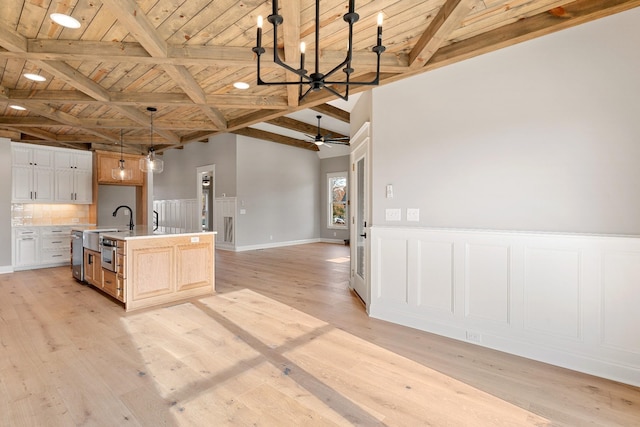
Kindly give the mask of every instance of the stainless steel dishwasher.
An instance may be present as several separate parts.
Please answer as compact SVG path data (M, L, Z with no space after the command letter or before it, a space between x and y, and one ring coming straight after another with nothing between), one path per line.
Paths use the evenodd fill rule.
M84 264L83 260L84 256L83 235L83 231L78 230L74 230L71 232L72 252L72 274L75 279L81 282L85 281L84 280Z

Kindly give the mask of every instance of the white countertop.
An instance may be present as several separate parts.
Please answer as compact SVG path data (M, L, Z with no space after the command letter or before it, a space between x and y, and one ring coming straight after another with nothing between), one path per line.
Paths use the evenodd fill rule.
M202 235L217 234L217 232L208 232L196 231L192 232L172 231L154 231L146 229L137 230L136 229L129 231L130 230L115 232L105 232L101 234L105 238L121 240L129 240L147 238L155 238L172 237L189 236Z

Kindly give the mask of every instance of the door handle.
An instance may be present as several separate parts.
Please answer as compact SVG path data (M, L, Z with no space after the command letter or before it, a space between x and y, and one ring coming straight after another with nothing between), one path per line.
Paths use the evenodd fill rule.
M360 234L360 237L366 238L367 237L367 233L365 232L364 234Z

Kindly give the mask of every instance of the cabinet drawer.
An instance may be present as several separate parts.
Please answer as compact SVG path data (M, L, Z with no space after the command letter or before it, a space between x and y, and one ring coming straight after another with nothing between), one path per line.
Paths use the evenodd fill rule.
M43 227L40 231L40 235L43 237L56 237L65 238L69 239L70 237L71 227Z
M103 285L102 290L119 300L124 302L124 282L123 278L115 273L108 270L102 269L103 281Z
M58 236L56 237L46 237L41 238L41 249L45 251L50 250L70 250L71 245L70 242L70 238L67 236Z
M18 237L27 237L34 236L34 237L39 235L38 230L34 228L16 228L15 231L15 236Z
M69 249L63 250L41 251L40 256L40 263L44 264L53 263L70 263L70 254Z

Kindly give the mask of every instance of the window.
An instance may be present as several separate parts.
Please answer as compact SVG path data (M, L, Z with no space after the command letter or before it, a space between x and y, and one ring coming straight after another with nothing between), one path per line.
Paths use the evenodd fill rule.
M346 229L348 223L347 200L347 172L340 172L338 173L331 173L327 174L328 179L327 183L328 193L328 228L335 228Z

